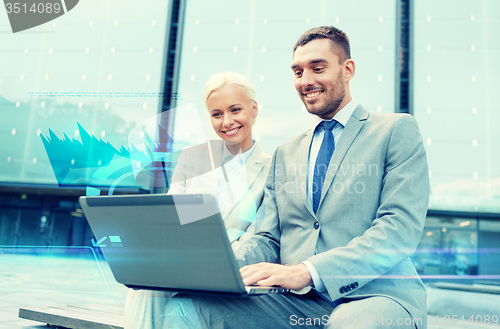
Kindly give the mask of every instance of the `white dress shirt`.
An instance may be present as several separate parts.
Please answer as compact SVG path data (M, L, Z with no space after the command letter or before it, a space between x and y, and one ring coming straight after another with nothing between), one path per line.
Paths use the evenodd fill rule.
M221 167L219 169L219 185L217 198L219 209L221 210L228 206L227 202L231 201L230 206L234 206L234 202L232 200L232 194L230 194L231 189L241 172L246 162L253 152L256 145L255 141L253 141L253 146L245 152L234 155L230 152L225 143L223 147Z

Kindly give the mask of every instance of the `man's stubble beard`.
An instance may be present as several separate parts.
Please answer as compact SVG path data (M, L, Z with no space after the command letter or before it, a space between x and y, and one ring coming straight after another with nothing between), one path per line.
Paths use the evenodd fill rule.
M340 110L339 108L345 97L345 86L342 80L343 72L341 71L338 76L336 83L333 90L330 90L330 92L333 92L333 101L325 105L321 108L311 112L304 98L302 100L308 112L314 115L324 118L331 118ZM337 97L335 94L338 92Z

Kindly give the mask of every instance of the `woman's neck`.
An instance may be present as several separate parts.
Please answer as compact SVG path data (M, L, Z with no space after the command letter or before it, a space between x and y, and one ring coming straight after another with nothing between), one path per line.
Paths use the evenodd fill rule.
M231 154L236 155L240 153L244 153L253 147L253 141L250 137L250 139L243 141L242 143L232 144L226 142L226 146L230 152Z

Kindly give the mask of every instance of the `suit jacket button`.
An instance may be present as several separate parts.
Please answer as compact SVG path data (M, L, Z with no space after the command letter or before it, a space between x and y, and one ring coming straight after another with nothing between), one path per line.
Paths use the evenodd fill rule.
M318 229L320 225L319 222L315 221L317 222L314 222L314 229L318 230L316 229Z

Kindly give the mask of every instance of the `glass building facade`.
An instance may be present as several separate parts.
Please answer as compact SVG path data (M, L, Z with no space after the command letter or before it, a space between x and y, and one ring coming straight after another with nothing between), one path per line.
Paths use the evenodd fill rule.
M495 91L500 89L500 65L497 59L500 58L500 40L496 36L500 29L500 1L443 1L435 2L425 1L415 1L414 12L414 115L418 121L427 151L430 170L431 188L430 208L434 209L488 212L500 212L500 130L496 128L500 122L500 95Z
M128 147L128 136L131 130L146 119L157 114L160 98L148 96L161 91L166 26L168 19L168 1L145 0L140 2L132 1L84 1L61 17L29 30L11 34L6 11L0 9L0 134L2 145L0 149L0 181L7 183L58 184L40 136L50 137L49 129L60 139L81 140L79 125L89 134L110 144L118 150L123 146Z

